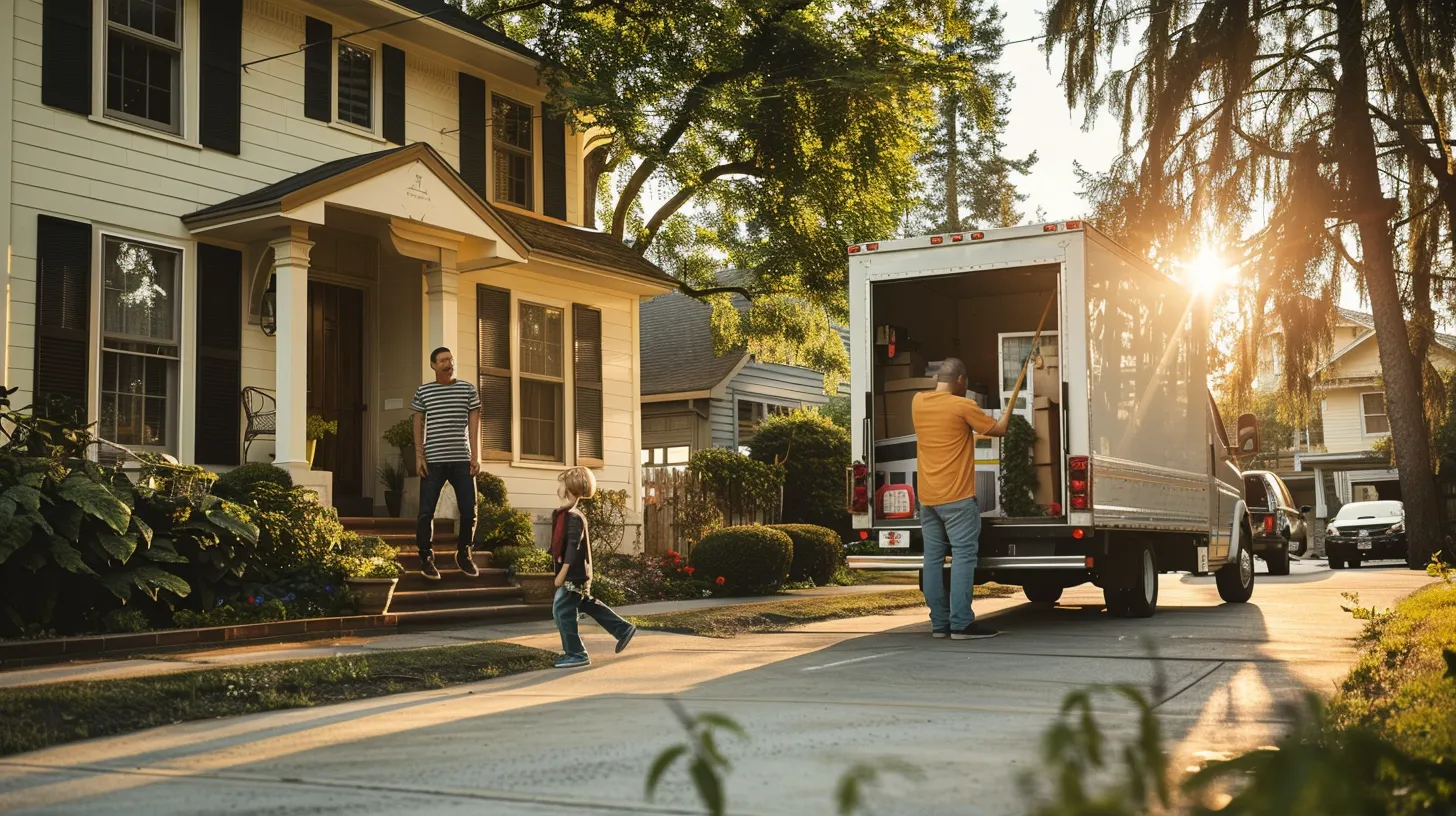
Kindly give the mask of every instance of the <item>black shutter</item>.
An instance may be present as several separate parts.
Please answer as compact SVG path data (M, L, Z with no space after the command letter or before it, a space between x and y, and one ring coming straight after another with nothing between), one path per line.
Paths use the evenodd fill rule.
M600 463L604 461L602 330L601 312L594 308L577 304L573 306L573 364L575 416L576 454L578 462Z
M61 420L85 421L88 412L90 341L90 285L92 274L92 229L88 223L40 215L37 226L37 290L33 401L37 414Z
M199 243L197 270L198 291L196 387L194 392L196 411L194 461L210 465L239 465L240 435L242 300L242 254L234 249Z
M390 142L401 145L405 144L406 120L406 92L405 88L406 64L405 52L386 44L382 46L383 104L383 137Z
M486 197L486 156L485 152L486 88L482 79L460 72L458 82L459 110L459 169L463 180L482 197Z
M512 450L512 416L510 345L510 295L508 291L477 284L477 323L479 395L482 403L481 418L481 449L483 453L509 454Z
M329 23L310 17L306 17L305 36L307 47L305 54L305 74L304 109L306 117L325 122L332 121L331 109L333 48L332 27Z
M86 115L92 113L92 0L44 0L42 42L42 104Z
M240 153L242 30L242 0L209 0L199 5L201 63L200 74L200 141L203 146L236 155Z
M565 220L567 216L566 151L566 125L564 117L554 115L543 107L543 126L542 135L543 157L543 213L549 217Z

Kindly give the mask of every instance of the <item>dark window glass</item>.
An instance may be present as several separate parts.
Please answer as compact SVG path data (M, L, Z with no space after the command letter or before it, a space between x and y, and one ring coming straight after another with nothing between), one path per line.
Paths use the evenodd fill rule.
M340 121L366 128L372 128L372 62L373 56L372 52L346 42L340 42L338 62L338 117Z

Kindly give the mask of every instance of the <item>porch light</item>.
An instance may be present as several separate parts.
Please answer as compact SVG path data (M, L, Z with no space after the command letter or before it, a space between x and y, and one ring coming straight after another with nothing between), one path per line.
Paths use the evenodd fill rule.
M260 326L265 335L271 337L275 335L277 329L276 314L276 275L271 275L269 281L269 285L264 294L260 318Z

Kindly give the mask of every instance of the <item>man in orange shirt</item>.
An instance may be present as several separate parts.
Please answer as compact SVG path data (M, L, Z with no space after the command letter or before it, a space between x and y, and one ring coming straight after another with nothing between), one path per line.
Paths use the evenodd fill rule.
M944 359L936 373L937 389L916 394L912 404L912 417L917 439L917 482L924 551L922 590L929 605L933 637L961 640L995 637L997 630L975 623L971 605L981 525L980 509L975 494L975 436L1004 437L1012 414L1009 409L996 421L965 395L967 384L965 364L957 358ZM947 600L942 574L947 549L952 556L949 604Z

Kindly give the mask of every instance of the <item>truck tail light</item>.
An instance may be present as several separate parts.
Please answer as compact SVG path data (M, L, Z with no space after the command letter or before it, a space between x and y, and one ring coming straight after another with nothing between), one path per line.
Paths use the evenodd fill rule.
M1272 514L1265 517L1263 524L1263 531L1266 533L1273 533L1275 528L1275 520Z
M869 512L868 466L862 463L854 463L847 469L846 492L846 503L850 513L860 515Z
M1088 456L1074 456L1068 458L1068 473L1069 503L1072 510L1087 511L1091 506L1090 461Z

